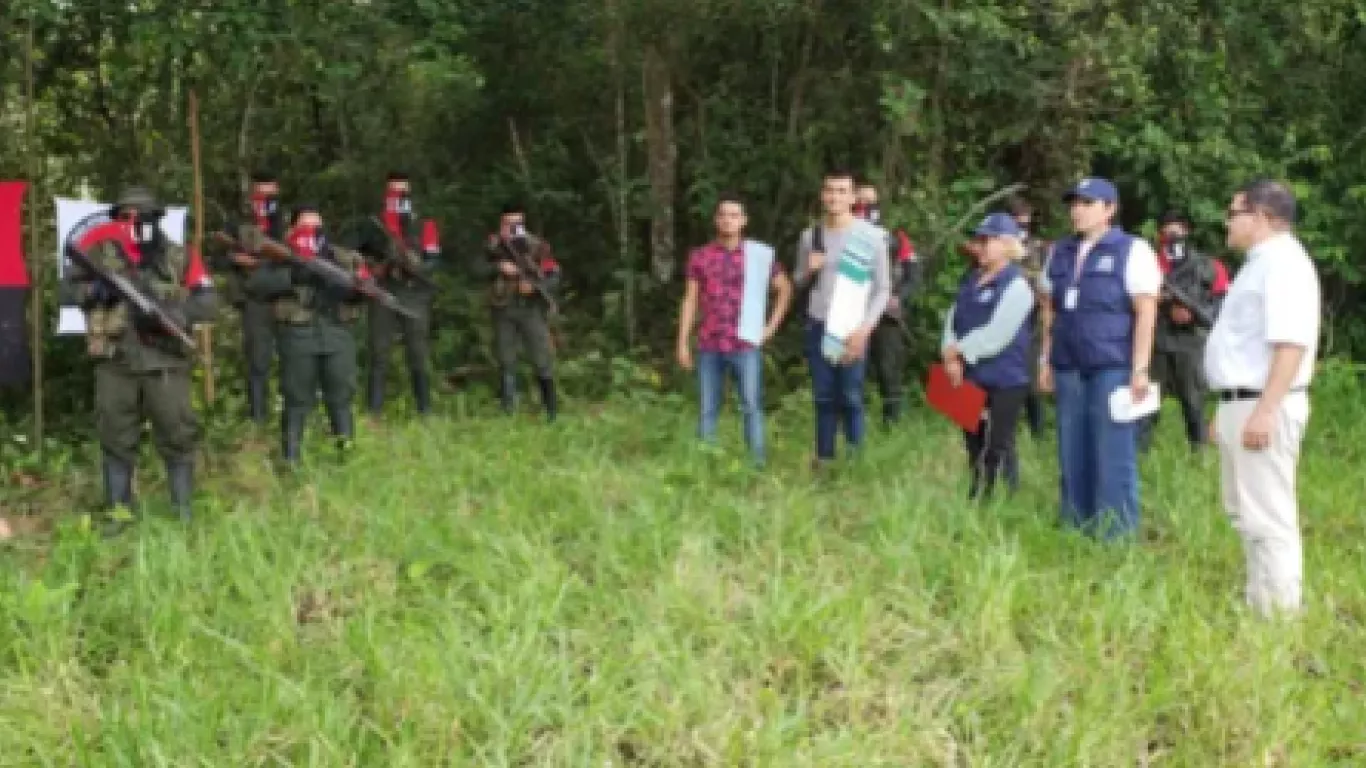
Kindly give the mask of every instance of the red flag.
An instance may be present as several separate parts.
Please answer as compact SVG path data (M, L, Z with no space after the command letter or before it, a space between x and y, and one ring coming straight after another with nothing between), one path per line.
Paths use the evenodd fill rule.
M21 244L22 207L27 183L22 181L0 182L0 288L27 288L30 284Z
M966 430L974 434L979 430L982 415L986 405L986 392L974 383L965 380L957 387L953 387L949 380L942 364L936 363L930 367L927 386L927 399L931 407L943 414Z
M29 382L31 361L25 317L26 301L30 280L22 248L22 209L27 183L20 181L0 182L0 386L7 386Z

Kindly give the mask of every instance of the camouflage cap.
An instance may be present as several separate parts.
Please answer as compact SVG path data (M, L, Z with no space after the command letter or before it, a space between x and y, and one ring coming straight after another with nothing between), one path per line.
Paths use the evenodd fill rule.
M111 209L111 215L116 216L122 210L130 208L145 216L159 216L164 213L164 209L150 190L146 187L139 185L132 185L122 189L115 203Z

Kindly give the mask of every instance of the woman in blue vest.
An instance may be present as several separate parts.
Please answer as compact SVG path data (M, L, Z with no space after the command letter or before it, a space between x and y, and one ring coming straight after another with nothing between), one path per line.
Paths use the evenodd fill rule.
M1116 188L1107 179L1084 178L1066 197L1075 234L1057 241L1040 278L1040 291L1048 298L1043 307L1045 333L1040 368L1040 390L1056 392L1056 402L1062 519L1065 523L1105 539L1136 533L1139 521L1139 488L1136 453L1137 423L1115 421L1109 400L1116 391L1127 386L1135 403L1147 395L1157 299L1163 281L1156 255L1149 243L1112 224L1119 205Z
M997 476L1003 472L1011 494L1018 488L1019 477L1015 441L1018 420L1030 392L1031 313L1036 304L1034 292L1022 270L1014 263L1023 248L1023 233L1010 215L999 213L989 215L974 232L978 266L965 277L947 317L941 348L946 374L955 387L965 379L984 389L987 394L987 411L976 433L964 432L972 472L970 499L990 497Z

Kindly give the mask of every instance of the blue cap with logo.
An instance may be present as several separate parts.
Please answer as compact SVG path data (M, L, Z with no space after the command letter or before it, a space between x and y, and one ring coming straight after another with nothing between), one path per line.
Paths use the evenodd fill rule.
M1012 216L1004 213L992 213L985 218L974 232L974 237L996 237L1000 236L1023 237L1023 232Z
M1113 204L1118 202L1118 193L1113 183L1107 179L1096 177L1088 177L1082 179L1073 189L1064 196L1064 201L1070 201L1076 198Z

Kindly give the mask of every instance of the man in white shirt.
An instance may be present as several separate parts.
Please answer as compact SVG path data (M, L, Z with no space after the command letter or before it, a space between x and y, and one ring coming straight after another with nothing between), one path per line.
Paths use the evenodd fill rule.
M1319 281L1313 262L1292 232L1297 207L1290 189L1281 182L1258 180L1236 191L1226 215L1228 246L1246 253L1246 261L1232 284L1206 344L1204 364L1208 381L1221 400L1211 430L1221 455L1223 504L1244 545L1247 568L1246 599L1263 616L1278 611L1297 613L1301 607L1302 555L1296 493L1296 466L1310 408L1308 394L1319 338L1321 297Z
M1039 390L1056 392L1062 522L1107 540L1136 533L1139 522L1139 483L1137 467L1137 424L1112 419L1109 401L1115 390L1129 386L1135 403L1144 399L1149 388L1148 370L1152 351L1157 299L1163 279L1155 253L1147 242L1112 224L1120 203L1114 185L1106 179L1084 178L1067 196L1074 234L1055 243L1039 280L1043 301L1043 336Z

